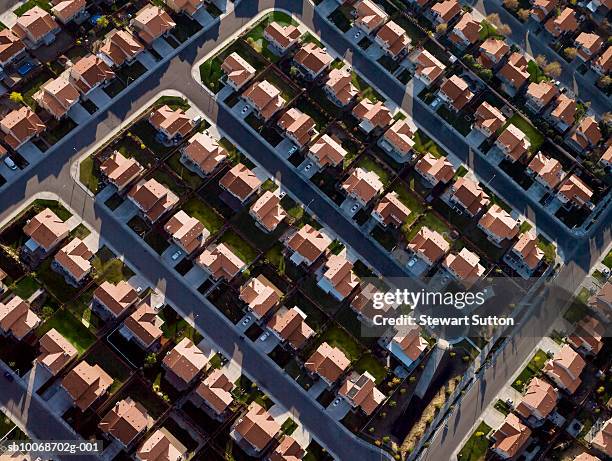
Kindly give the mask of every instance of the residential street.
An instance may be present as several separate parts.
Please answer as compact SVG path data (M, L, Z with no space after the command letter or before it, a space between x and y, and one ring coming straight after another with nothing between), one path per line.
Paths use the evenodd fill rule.
M141 239L121 225L103 205L97 203L73 181L70 175L70 165L131 115L140 111L160 91L168 88L181 91L240 144L250 147L249 155L281 180L311 211L385 276L403 276L405 272L389 256L383 253L333 206L320 198L320 192L274 156L271 149L256 138L226 110L220 107L191 77L191 69L194 64L263 9L277 7L293 11L308 26L317 31L325 42L352 61L353 66L411 114L421 127L474 169L478 176L516 209L534 221L538 228L557 241L570 263L560 270L556 283L570 292L581 282L590 266L599 256L610 240L608 208L584 238L575 236L532 202L514 182L499 174L485 161L471 153L465 140L443 124L418 101L410 97L403 86L381 71L360 52L346 52L352 47L338 31L316 15L310 3L291 0L246 0L239 4L235 11L198 38L173 60L134 84L114 102L110 110L100 113L73 132L65 142L48 151L38 164L33 164L14 182L0 192L0 221L27 202L37 191L55 192L145 276L166 292L169 302L185 313L191 313L201 331L224 352L243 365L245 372L270 393L273 399L294 412L313 435L340 459L378 460L387 457L381 450L359 439L333 421L306 393L266 356L260 352L248 341L240 341L238 333L218 310L201 299L178 273L166 267ZM482 383L471 388L455 411L447 431L438 432L426 454L425 459L448 459L486 406L532 349L549 323L545 319L557 313L552 302L544 305L552 308L525 324L516 335L512 345L486 374ZM21 397L2 393L0 403Z

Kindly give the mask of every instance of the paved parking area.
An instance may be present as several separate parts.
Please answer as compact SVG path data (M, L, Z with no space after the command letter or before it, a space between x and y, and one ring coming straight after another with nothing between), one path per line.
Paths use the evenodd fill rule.
M68 115L75 123L80 124L86 122L91 116L83 106L79 103L77 103L68 111Z
M101 89L103 88L98 87L92 91L86 96L90 100L99 108L103 107L111 101L111 98Z
M61 416L70 408L72 407L73 402L71 397L62 389L59 383L54 385L48 390L50 391L45 392L45 396L49 396L51 397L47 400L49 408L56 414Z
M308 179L312 178L319 170L318 166L310 159L305 159L296 169L301 175Z
M343 202L340 207L343 212L351 218L363 207L358 201L351 197L347 197Z
M213 22L214 18L207 12L205 8L201 8L193 15L193 19L195 19L198 23L204 27Z
M198 287L208 279L209 275L205 270L195 264L194 267L187 272L184 277L187 282L194 286Z
M184 258L185 254L183 250L179 246L175 244L171 244L160 256L163 262L167 265L171 267L175 266Z
M270 353L280 342L277 337L266 330L263 334L254 341L255 347L261 351L266 354Z
M293 142L286 138L284 138L275 148L275 150L280 157L287 159L295 152L297 152L297 148Z
M339 397L333 401L327 408L327 412L331 417L337 421L341 420L351 409L351 405L344 399Z
M146 50L140 53L137 55L136 60L146 68L148 69L152 69L156 65L156 61L154 57L151 53Z
M123 203L113 212L118 219L124 223L126 223L133 217L138 214L138 208L129 200L127 200Z
M255 319L253 315L251 314L245 314L247 315L243 316L236 325L236 328L239 332L244 333L249 327L255 323Z
M154 50L160 55L163 57L165 57L169 55L173 52L174 48L162 37L161 37L157 39L151 44L151 45Z
M20 155L26 159L29 163L33 163L41 158L45 154L30 141L21 146L17 151Z

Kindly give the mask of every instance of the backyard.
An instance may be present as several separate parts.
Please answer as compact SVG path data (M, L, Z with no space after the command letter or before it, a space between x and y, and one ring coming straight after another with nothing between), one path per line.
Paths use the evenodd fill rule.
M522 372L518 376L513 383L512 387L520 392L524 390L534 376L538 375L541 371L545 363L548 359L548 357L544 351L539 348L536 353Z
M463 461L480 461L484 460L489 444L487 437L488 433L492 430L486 423L481 422L477 429L468 440L457 456L458 460Z

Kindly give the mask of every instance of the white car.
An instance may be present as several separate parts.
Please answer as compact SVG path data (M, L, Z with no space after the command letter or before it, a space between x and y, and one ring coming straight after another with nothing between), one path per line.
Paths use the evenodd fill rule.
M417 262L417 258L416 257L412 257L414 258L411 258L408 262L407 266L409 267L413 267L416 263Z
M354 38L357 39L361 36L361 31L357 31L354 35Z
M259 340L262 342L266 341L267 339L270 335L270 333L268 332L266 332L260 336Z
M288 151L288 155L292 155L298 151L298 147L296 146L292 146Z
M10 157L5 157L4 160L5 165L10 169L13 170L17 170L17 166L14 162Z
M310 163L306 165L304 169L305 172L308 172L312 167L313 166L312 163Z
M180 250L178 250L174 253L173 253L171 257L172 261L176 261L182 254L182 251Z
M248 325L251 319L250 317L247 317L241 322L243 326L244 326Z
M332 404L333 407L334 405L334 407L338 406L340 402L340 398L338 398L334 400Z
M355 213L358 209L359 207L360 206L356 204L352 206L350 210L351 213Z
M244 106L241 112L243 113L241 114L245 114L247 113L249 109L248 106Z
M284 196L285 198L286 193L285 191L281 191L279 194L279 198L282 199Z

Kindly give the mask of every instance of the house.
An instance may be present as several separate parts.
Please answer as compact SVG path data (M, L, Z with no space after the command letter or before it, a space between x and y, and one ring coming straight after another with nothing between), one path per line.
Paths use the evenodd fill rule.
M608 147L607 148L601 156L598 161L604 168L608 168L612 167L612 143L609 143Z
M580 152L594 147L601 141L602 135L597 120L592 116L584 117L571 135L569 140Z
M69 77L74 86L84 95L88 94L108 81L112 79L115 75L110 66L102 59L96 55L90 54L76 62L70 69Z
M444 238L441 234L436 231L430 229L426 226L423 226L416 234L408 244L406 248L429 266L433 265L443 258L444 255L449 251L450 247L449 243Z
M239 296L240 300L247 304L249 311L253 314L256 319L262 319L280 303L283 293L267 278L262 273L256 277L252 277L241 287Z
M545 28L553 37L557 38L565 34L576 31L578 27L578 21L574 10L569 7L565 7L559 14L557 17L549 19L545 24Z
M391 226L397 228L401 227L410 215L411 211L400 199L398 195L394 190L384 195L375 208L372 213L372 217L383 227Z
M213 138L205 132L200 132L191 137L187 143L180 148L181 154L181 162L189 169L202 177L206 177L214 172L224 163L228 156L227 151L219 145L217 140Z
M67 282L75 286L79 286L91 271L92 267L90 260L93 258L94 254L81 239L75 238L57 252L52 263L52 268L57 272L63 275Z
M506 417L502 425L493 435L495 441L490 449L503 459L514 459L524 448L531 435L531 430L521 422L519 418L513 413L509 413Z
M268 461L295 461L303 459L305 451L299 444L299 443L290 436L284 435L280 444L270 453L266 459Z
M211 235L207 228L197 219L190 216L181 209L164 225L164 230L171 236L172 242L182 249L185 253L189 255L201 248L206 240Z
M10 29L5 29L0 32L0 66L4 68L24 55L26 47L18 35L17 35Z
M592 316L586 316L578 322L574 331L568 338L568 342L578 351L582 350L588 354L597 355L601 350L603 346L603 339L605 336L605 326Z
M300 147L305 146L316 132L315 127L315 122L309 115L305 114L296 108L290 108L278 119L278 125L289 139Z
M466 212L469 216L473 217L477 215L490 204L490 200L488 194L485 193L479 183L465 176L458 178L452 186L451 184L449 199L452 205L460 207L460 209Z
M530 146L530 142L526 134L513 124L509 124L501 133L495 142L495 146L503 153L506 159L512 162L519 161L527 152Z
M571 206L593 208L594 206L591 202L593 192L579 177L572 173L562 184L557 193L557 198L564 204Z
M357 166L351 173L347 179L343 182L342 187L346 192L348 196L365 206L369 203L383 190L384 186L379 177L374 171L367 171Z
M480 56L480 60L483 66L490 68L496 67L510 50L510 46L506 43L504 39L489 37L479 46Z
M122 280L116 284L105 281L98 287L95 290L93 294L93 310L103 318L111 317L116 318L120 316L136 302L138 298L138 294L134 288L127 282Z
M35 49L42 45L50 45L55 39L56 34L60 33L60 27L50 14L37 5L18 17L15 24L12 28L12 32L24 42L28 49Z
M420 80L428 87L444 74L446 66L436 58L428 51L423 48L417 48L416 50L409 54L408 60L415 66L415 76Z
M353 85L351 72L345 67L338 69L334 68L330 71L325 80L324 90L333 103L341 107L348 106L358 93L357 88Z
M117 66L121 66L125 63L129 64L142 52L144 51L144 47L130 31L124 30L112 29L106 36L98 52L98 56L110 67Z
M497 73L497 76L506 87L506 91L512 94L520 90L529 79L530 75L527 68L528 63L522 53L515 52L510 55L508 60Z
M308 80L314 80L331 65L333 59L326 50L311 42L308 42L301 47L295 54L293 58L298 67Z
M612 317L612 282L606 282L599 290L588 299L588 305L604 322L609 323Z
M37 358L36 361L50 372L55 377L68 363L78 355L78 352L72 344L53 327L39 339L39 343L40 353Z
M186 137L194 127L194 124L190 118L182 109L178 109L174 110L167 105L163 105L152 112L149 117L149 122L159 133L163 135L165 141L175 143Z
M289 309L283 307L277 311L267 324L268 329L271 330L274 335L278 337L280 341L288 343L293 349L298 350L305 344L307 340L316 333L306 322L307 315L297 307Z
M221 369L214 369L208 376L199 383L194 392L198 402L202 402L207 408L211 410L217 419L224 419L228 415L228 410L234 399L231 393L234 388L234 384Z
M291 258L292 262L297 265L304 263L309 266L323 254L332 241L329 238L310 225L308 223L296 232L289 236L285 243L289 250L293 252Z
M554 99L559 95L559 91L555 85L547 81L542 81L538 83L534 82L529 84L526 93L526 104L528 108L537 113L538 113L548 105Z
M354 288L358 286L359 282L359 278L353 273L353 264L347 260L345 255L334 255L332 254L324 264L322 277L319 279L317 284L322 290L331 295L339 301L343 300L350 295Z
M544 419L555 409L559 396L557 390L550 384L544 380L534 376L530 382L523 398L517 405L516 410L520 415L527 419L532 417L539 422Z
M173 192L153 178L146 180L142 180L134 186L133 186L128 195L129 200L138 207L145 219L151 223L155 222L162 216L171 210L180 200Z
M24 106L7 114L0 122L0 129L5 135L3 141L15 150L17 150L30 140L46 130L46 126L38 116L27 106Z
M403 28L393 21L389 21L379 29L374 40L385 52L395 59L401 57L404 53L408 51L411 41Z
M374 295L381 292L377 286L371 282L367 282L366 284L361 286L357 294L352 300L350 304L351 309L356 313L359 320L370 326L374 325L374 316L386 313L396 307L388 303L384 303L384 306L374 308Z
M163 333L161 328L164 322L157 314L157 311L151 307L147 302L142 302L138 307L131 315L126 318L120 330L121 335L128 340L134 340L143 350L148 350L158 345Z
M403 364L407 369L411 369L412 366L420 361L422 355L428 347L428 343L420 334L420 330L417 326L407 331L397 335L392 338L387 345L387 348L395 358Z
M251 170L241 163L239 163L232 168L219 180L219 185L242 203L243 203L259 190L262 183Z
M497 132L506 122L506 118L498 109L484 100L477 109L475 115L475 128L488 138Z
M486 234L488 239L497 245L501 244L503 241L512 239L519 233L519 223L511 217L509 213L496 204L494 204L480 219L477 226Z
M364 132L368 134L374 130L385 128L393 119L389 110L381 100L374 103L370 102L367 98L363 98L353 109L352 113L360 122L359 126Z
M281 205L279 196L270 191L265 191L254 203L249 209L249 213L255 220L258 226L266 232L274 232L278 226L287 216L287 214Z
M480 263L480 257L476 254L464 247L458 254L448 254L444 259L442 263L443 267L452 275L455 280L468 286L479 280L486 270Z
M538 268L542 261L545 253L538 247L538 240L536 234L532 231L528 231L523 233L510 249L510 253L513 262L519 264L521 269L525 270L528 276L530 275Z
M27 222L23 229L24 234L30 238L22 247L22 256L30 260L41 260L53 250L62 241L69 235L69 228L63 221L59 219L55 213L48 208L40 212Z
M556 128L563 133L571 126L574 124L574 119L577 109L577 102L564 94L560 94L553 106L554 106L548 117Z
M415 170L433 187L440 183L448 183L453 177L455 173L453 166L445 157L436 157L428 152L426 152L420 160L415 164Z
M603 41L601 37L594 33L583 32L578 35L575 41L577 51L577 55L582 61L586 62L591 60L594 56L598 54L601 49L603 45Z
M587 452L583 452L576 456L573 461L600 461L602 460L598 457L594 456ZM592 0L589 4L593 2L597 0Z
M236 91L243 87L256 73L256 69L252 66L236 52L233 52L226 57L221 65L221 68L225 74L227 83Z
M86 5L86 0L54 0L54 5L51 9L51 11L57 20L59 20L62 24L66 24L70 22L79 16L85 11Z
M12 335L16 340L21 340L41 324L41 320L30 308L29 304L20 297L16 295L5 303L0 301L0 334L5 335Z
M144 41L147 46L151 46L154 41L170 32L176 25L168 13L161 7L150 4L148 4L139 11L131 22L131 25L137 33L139 38Z
M123 191L133 180L140 176L144 169L134 158L125 158L120 152L116 151L100 164L100 170L111 184L115 186L119 192Z
M573 395L581 383L580 375L585 365L584 359L567 344L566 344L555 354L553 358L548 360L545 365L543 370L545 374L561 388Z
M188 338L183 338L171 351L167 353L162 362L162 366L166 371L166 379L174 385L179 390L183 389L191 383L201 371L205 369L208 359L202 350L201 350Z
M390 126L379 140L378 144L388 152L393 153L401 157L408 157L416 143L415 136L418 129L412 118L407 118L402 120L397 121Z
M532 3L532 7L530 10L530 17L535 21L541 23L554 11L557 6L558 0L534 0Z
M443 102L448 105L449 108L455 112L462 110L472 99L474 95L470 90L468 85L461 77L454 75L444 81L439 90L438 95Z
M461 6L457 0L442 0L431 7L431 11L433 19L434 25L444 24L448 24L456 17L460 14L461 10Z
M281 109L286 102L282 96L279 90L266 80L254 83L242 96L248 104L252 106L256 113L260 117L265 121L269 120L273 115Z
M101 397L105 394L113 383L113 379L98 365L91 365L85 361L82 361L66 374L61 382L61 386L71 399L73 403L81 412L85 412L90 407Z
M324 136L319 137L315 143L310 147L307 155L309 159L313 160L318 167L324 167L330 165L335 167L342 163L342 162L348 153L338 142L327 134L322 135Z
M479 32L481 27L479 22L473 17L471 13L467 12L462 15L461 19L457 22L451 31L448 36L451 41L458 46L464 48L476 43L480 39Z
M598 450L608 458L612 456L612 418L610 418L602 425L600 430L595 434L591 441L591 445Z
M559 161L553 158L549 158L545 154L538 152L531 160L526 170L526 173L534 178L536 182L537 182L549 190L553 190L561 181L565 174Z
M187 448L183 445L165 428L158 429L140 445L135 454L136 461L180 461L184 460L187 454Z
M385 400L385 396L375 385L375 378L367 371L360 374L356 372L352 372L345 380L338 391L338 395L345 399L349 403L353 409L358 408L362 410L366 415L370 416L381 403Z
M234 423L230 435L242 446L252 453L257 454L265 450L271 443L282 427L274 419L265 409L256 402L252 402L249 406L247 412Z
M80 95L76 88L65 78L61 76L53 80L50 80L43 84L37 92L33 95L33 99L37 102L37 104L48 112L57 120L63 118L74 105L78 103Z
M388 20L388 16L383 9L371 0L359 0L354 6L353 16L355 17L354 25L360 28L368 35L374 32L378 29Z
M164 0L166 5L176 13L183 13L193 17L195 13L206 4L206 0Z
M126 448L130 446L135 439L146 431L151 421L146 409L143 405L128 397L116 403L112 409L103 417L98 426L103 433L118 442L121 446Z
M229 247L222 243L209 246L206 250L197 257L196 262L199 266L209 272L215 281L222 279L229 282L233 278L247 266L239 257L235 255Z
M611 72L612 68L612 47L608 47L600 56L591 63L591 69L601 76L607 75Z
M301 35L301 33L297 27L293 25L289 25L283 26L275 22L271 22L264 30L263 36L268 42L269 49L277 54L282 55L284 54L297 43Z
M342 350L336 347L330 346L327 342L323 342L312 354L305 362L306 369L311 373L320 377L328 386L332 386L348 368L350 365L350 361Z

